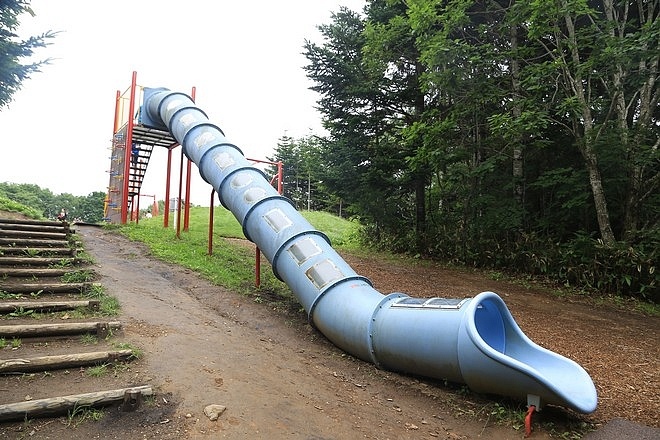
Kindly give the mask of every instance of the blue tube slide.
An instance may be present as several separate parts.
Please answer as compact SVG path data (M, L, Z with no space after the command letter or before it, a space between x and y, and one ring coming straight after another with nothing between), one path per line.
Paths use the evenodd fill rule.
M545 404L559 405L583 413L593 412L597 404L597 393L591 378L580 365L560 355L540 347L524 335L501 298L496 293L484 292L466 299L416 298L400 293L382 294L375 290L368 279L357 274L336 252L325 235L315 229L297 212L288 199L278 194L261 171L252 166L237 146L229 142L220 128L210 122L188 95L162 88L145 88L141 117L145 125L168 130L182 146L185 155L198 166L202 178L215 189L223 206L231 211L240 223L246 237L258 246L270 263L276 276L288 285L307 313L310 323L335 345L354 356L383 369L465 384L475 392L505 396L523 400L539 409Z

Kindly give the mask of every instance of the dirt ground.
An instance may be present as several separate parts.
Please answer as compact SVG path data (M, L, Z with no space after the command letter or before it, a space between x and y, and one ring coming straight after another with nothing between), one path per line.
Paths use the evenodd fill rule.
M102 420L71 424L66 417L0 424L0 438L15 439L246 439L477 439L521 439L524 434L521 421L505 420L512 403L496 397L475 395L460 386L383 371L343 353L307 323L305 314L298 310L286 310L216 287L186 269L151 258L143 246L99 227L75 226L85 248L97 263L93 266L108 294L120 299L123 330L114 337L142 349L145 355L125 368L91 381L83 377L84 371L68 371L7 378L0 385L0 403L24 399L20 385L26 381L39 381L42 392L37 398L71 394L72 384L85 383L91 391L151 384L155 395L134 412L122 412L116 407L106 408ZM599 407L592 415L578 415L561 408L547 407L534 416L533 439L578 438L586 426L597 427L617 417L660 428L660 318L644 316L623 305L608 305L573 296L558 298L540 288L493 280L481 273L449 269L438 266L343 255L356 272L370 278L380 293L403 292L416 297L467 297L488 290L500 293L522 330L537 344L575 360L589 372L599 392ZM227 407L218 420L210 421L203 410L210 403ZM39 342L25 345L24 350L39 350ZM525 413L522 401L517 414Z

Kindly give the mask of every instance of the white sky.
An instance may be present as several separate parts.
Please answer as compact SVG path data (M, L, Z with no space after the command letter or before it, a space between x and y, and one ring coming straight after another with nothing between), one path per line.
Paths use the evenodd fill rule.
M330 17L342 4L357 12L362 10L365 0L255 0L251 1L167 0L115 0L111 1L59 0L34 0L30 3L36 17L25 14L20 17L20 36L24 38L51 30L62 32L45 48L37 50L35 59L53 58L53 62L24 82L11 104L0 111L0 182L32 183L58 194L67 192L78 196L107 191L116 94L130 88L133 71L137 72L137 85L148 87L163 87L188 94L196 86L196 103L225 134L248 158L266 160L283 134L297 138L322 131L318 114L314 108L319 95L308 89L312 85L302 68L308 61L302 54L305 39L322 42L316 26L330 23ZM167 149L158 148L154 151L141 192L164 200ZM199 176L194 164L191 202L208 207L211 189ZM172 197L178 192L179 148L174 151ZM147 206L152 199L142 199L140 206Z

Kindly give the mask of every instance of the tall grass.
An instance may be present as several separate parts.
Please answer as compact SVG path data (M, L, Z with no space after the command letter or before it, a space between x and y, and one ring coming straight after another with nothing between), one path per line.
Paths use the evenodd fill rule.
M4 196L0 194L0 211L20 213L30 218L35 219L43 220L43 215L35 209L11 200Z
M169 228L163 228L163 216L140 220L138 224L132 223L120 226L119 231L131 239L145 243L153 255L163 260L177 264L195 271L215 284L240 293L258 296L266 293L284 298L292 298L291 292L285 284L275 278L269 263L261 257L261 280L259 288L255 286L255 253L256 246L246 240L240 224L229 211L217 206L214 211L212 252L209 256L209 208L201 207L193 207L190 212L189 230L184 232L182 226L178 239L175 231L176 219L170 213ZM357 246L359 233L359 224L326 213L314 212L301 213L316 229L327 234L333 245L350 247Z

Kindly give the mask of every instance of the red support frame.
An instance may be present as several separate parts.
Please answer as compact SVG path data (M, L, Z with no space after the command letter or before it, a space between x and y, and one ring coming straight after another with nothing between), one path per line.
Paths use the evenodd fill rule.
M186 232L189 230L190 204L191 184L191 179L192 163L186 156L186 185L185 198L186 202L184 210L184 222L183 231ZM191 94L192 101L195 102L196 96L196 87L192 87ZM182 161L184 156L182 150Z
M131 148L133 141L133 129L135 121L135 103L137 88L137 71L132 74L126 134L124 141L122 186L121 197L121 223L125 224L129 219L139 222L140 191L131 199L131 209L130 218L128 211L130 165L131 161ZM176 210L176 237L180 239L182 199L184 202L184 213L183 228L184 232L189 231L191 182L192 163L185 155L182 147L180 164L178 195ZM172 167L172 152L179 144L168 147L163 220L163 227L169 227L171 175ZM283 189L282 181L283 175L283 165L281 161L273 162L254 159L247 159L253 162L273 165L277 165L277 173L271 181L272 185L276 180L278 193L282 195ZM117 90L113 139L120 127L122 108L121 102L122 94ZM213 217L215 190L212 189L209 218L209 237L208 254L212 255L213 223ZM255 285L260 286L260 250L256 246L255 267ZM185 198L181 198L184 187L184 162L186 168L185 191ZM191 97L194 103L196 97L196 88L192 86ZM104 209L107 218L108 204L107 200ZM110 199L109 193L113 189L109 187L106 200Z
M136 111L141 103L141 87L137 85L137 72L133 71L130 87L122 93L119 89L116 93L113 132L113 140L110 173L110 181L106 198L104 202L104 219L124 224L128 221L139 221L139 212L141 184L137 185L136 194L130 195L130 184L132 157L132 146L138 120ZM183 169L180 171L177 212L178 217L181 209L181 202L185 201L184 231L188 231L189 221L191 170L191 162L185 157L187 169L185 188L185 198L182 198L183 180ZM163 216L163 226L167 228L169 224L170 195L172 159L172 150L180 145L175 141L167 146L168 154L165 187L165 212ZM180 231L180 217L177 218L177 237ZM192 97L194 102L196 88L192 86ZM184 156L182 150L181 167L183 168ZM110 210L116 210L115 214ZM117 163L113 165L115 159Z
M164 214L163 226L166 228L169 227L170 203L170 187L171 175L172 153L172 148L168 148L167 159L167 166L165 187Z
M208 255L212 255L213 251L213 236L214 214L214 209L215 189L212 189L210 197L209 219L208 238Z
M181 215L182 199L183 177L183 173L185 157L182 146L181 151L181 155L179 175L178 199L176 202L177 207L176 210L176 237L180 239L181 223ZM189 200L186 200L184 204L189 205Z

